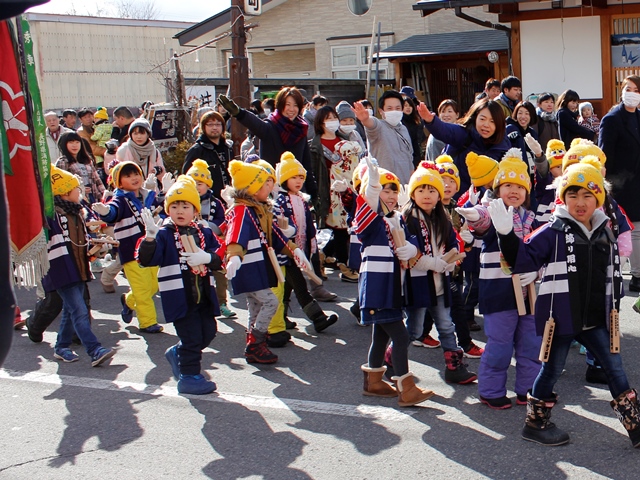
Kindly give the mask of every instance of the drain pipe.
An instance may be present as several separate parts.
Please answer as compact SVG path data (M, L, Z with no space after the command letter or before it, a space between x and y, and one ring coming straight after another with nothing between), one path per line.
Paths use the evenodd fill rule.
M456 17L484 27L502 31L506 32L508 43L508 57L509 71L511 76L513 73L512 60L511 39L511 35L512 29L504 25L487 21L482 20L468 15L462 12L462 8L460 6L456 6L454 9Z

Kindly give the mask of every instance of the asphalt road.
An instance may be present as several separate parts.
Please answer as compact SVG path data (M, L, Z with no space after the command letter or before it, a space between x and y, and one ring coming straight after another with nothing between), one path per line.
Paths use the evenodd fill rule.
M584 383L585 359L573 348L564 373L556 388L561 400L553 412L554 422L571 433L571 444L561 447L541 447L519 438L526 410L522 405L496 412L479 403L476 385L450 386L442 378L444 363L441 349L410 348L411 369L420 379L419 384L435 391L437 396L415 408L397 408L395 399L379 399L361 396L362 376L359 366L366 361L371 329L358 326L348 311L357 286L339 282L335 273L325 285L340 295L343 301L322 306L341 315L338 323L318 336L296 304L292 318L299 322L292 343L278 351L280 362L270 366L247 365L243 357L246 306L242 298L231 300L238 319L219 321L219 334L203 356L203 366L218 386L218 392L204 397L178 395L163 351L177 341L173 327L166 324L164 334L140 335L136 327L121 322L118 295L126 290L126 280L119 275L117 295L103 293L98 282L91 282L94 330L105 346L118 346L118 354L105 366L93 368L80 346L81 361L63 365L52 357L57 321L40 345L31 342L24 331L15 333L12 349L0 373L0 479L68 479L72 478L171 479L303 479L494 478L498 479L559 478L636 478L640 452L634 450L609 405L609 390ZM621 310L622 351L631 385L639 386L640 316L630 308L635 298L627 296ZM34 303L35 291L18 290L19 303L26 315ZM482 331L473 334L480 345L485 340ZM470 368L477 371L479 360L469 360ZM513 386L513 371L509 371L509 389Z

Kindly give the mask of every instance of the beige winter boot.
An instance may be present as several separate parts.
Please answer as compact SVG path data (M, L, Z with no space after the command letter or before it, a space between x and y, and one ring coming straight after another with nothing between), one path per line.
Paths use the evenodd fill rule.
M415 384L415 379L412 372L409 372L401 377L395 376L391 378L396 383L396 388L399 394L398 405L402 407L412 406L422 402L428 399L434 395L434 391L419 388Z
M364 374L364 379L363 394L367 396L390 397L396 397L398 394L395 388L383 380L383 376L386 370L385 366L378 368L372 368L362 364L361 368Z

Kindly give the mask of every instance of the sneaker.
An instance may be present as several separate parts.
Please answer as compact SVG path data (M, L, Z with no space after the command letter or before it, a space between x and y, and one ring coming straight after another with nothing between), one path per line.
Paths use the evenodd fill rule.
M476 359L481 357L484 352L484 348L479 347L472 342L471 342L470 346L464 353L464 357Z
M527 396L526 394L520 395L522 394L517 394L516 397L516 405L525 406L527 405Z
M168 348L165 352L165 357L171 366L173 375L176 380L180 380L180 376L179 363L177 351L177 345Z
M582 355L586 355L587 351L585 346L581 345L579 350L579 354Z
M91 357L92 362L91 363L91 367L96 367L100 365L107 360L115 355L116 351L115 349L107 348L103 347L99 347Z
M126 294L123 293L120 298L121 303L122 307L121 315L123 322L127 324L131 323L131 322L133 318L133 310L127 306L126 301Z
M296 328L297 326L297 322L292 321L285 317L285 326L286 330L291 330Z
M233 311L228 308L226 303L220 305L220 310L221 316L225 317L226 318L233 318L237 317L237 313Z
M358 279L359 275L356 271L348 267L344 263L339 263L338 266L341 272L340 277L342 282L353 283L358 283Z
M203 395L211 393L215 391L217 387L215 383L206 379L202 374L198 374L196 375L180 375L177 387L179 393L184 394L199 395Z
M148 327L142 328L139 329L140 332L149 333L159 333L163 332L163 327L160 325L156 323Z
M79 360L79 356L69 348L63 348L54 350L54 358L61 360L66 363L70 363L75 362Z
M361 317L359 305L356 301L349 309L352 314L357 320L358 325L362 325L361 321Z
M113 293L115 293L115 286L112 284L106 284L101 282L102 288L104 292L108 294Z
M278 358L277 355L273 354L267 347L265 341L260 343L248 344L245 350L245 356L247 363L254 363L269 364L277 362Z
M502 397L489 399L484 397L480 396L480 402L488 406L492 409L498 410L511 408L512 406L511 400L507 396Z
M101 273L104 269L104 265L101 259L96 259L90 263L90 269L92 273Z
M437 340L433 338L429 335L427 335L427 336L420 339L417 339L412 342L412 345L419 347L431 348L431 349L440 347L441 343Z
M482 329L480 325L474 320L468 322L469 330L472 331L481 331Z

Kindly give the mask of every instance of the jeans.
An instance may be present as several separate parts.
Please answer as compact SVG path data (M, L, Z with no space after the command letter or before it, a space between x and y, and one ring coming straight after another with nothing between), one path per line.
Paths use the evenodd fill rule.
M458 346L455 334L455 327L450 315L450 309L444 306L444 295L437 296L437 303L435 306L415 308L406 308L407 316L407 328L411 341L421 337L422 333L424 319L426 311L429 311L434 321L442 347L444 351L453 351L458 350Z
M559 336L554 335L548 362L544 363L533 385L532 394L537 399L547 399L552 396L554 387L562 372L574 338L590 351L602 367L607 378L609 389L613 398L617 398L622 393L630 389L622 363L621 355L610 353L610 336L608 330L603 326L583 331L577 335Z
M75 330L82 343L85 348L88 355L92 356L101 345L92 331L89 318L89 311L86 305L84 297L85 287L85 282L77 282L57 290L58 295L62 298L63 306L60 325L55 349L69 348Z

